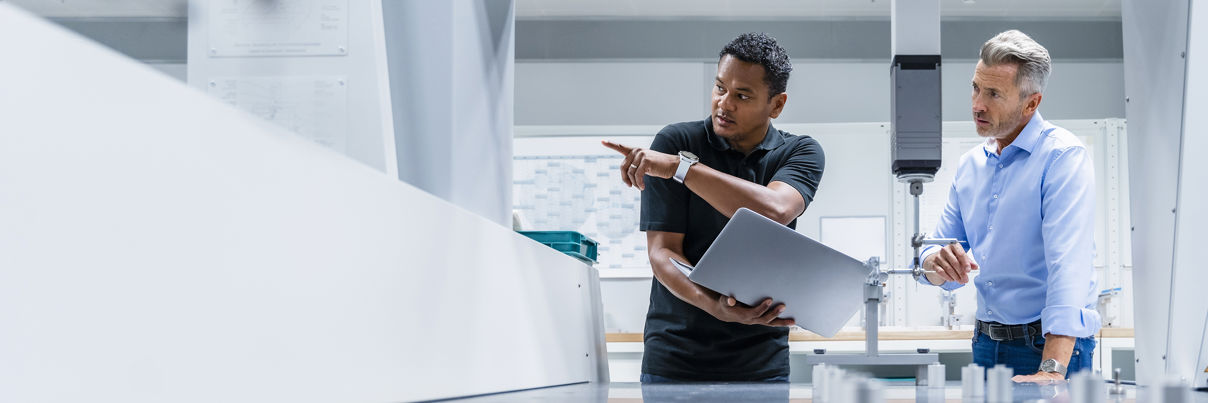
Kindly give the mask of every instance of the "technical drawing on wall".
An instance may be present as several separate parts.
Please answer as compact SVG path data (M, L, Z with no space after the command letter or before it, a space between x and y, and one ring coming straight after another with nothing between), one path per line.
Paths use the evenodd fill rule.
M348 53L348 0L289 0L267 1L223 0L213 2L210 7L209 54L217 57L240 56L303 56L342 55Z
M233 106L279 125L306 138L343 153L346 145L347 112L347 84L343 76L299 76L295 77L217 77L208 82L208 92L213 96Z
M598 267L602 269L648 269L645 235L638 230L640 214L640 192L625 186L619 176L619 164L623 161L620 155L574 155L570 156L515 156L514 161L514 207L526 225L524 230L570 230L580 232L598 241Z

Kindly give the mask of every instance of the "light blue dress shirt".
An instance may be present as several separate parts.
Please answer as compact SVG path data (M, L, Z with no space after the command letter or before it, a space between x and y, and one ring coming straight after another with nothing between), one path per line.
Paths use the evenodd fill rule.
M1094 268L1095 190L1092 160L1086 147L1071 133L1046 121L1036 112L1017 138L998 155L994 139L965 153L960 160L946 206L933 236L968 242L971 254L980 266L980 272L973 281L978 291L977 319L1008 324L1026 324L1041 319L1044 334L1086 337L1095 334L1102 324L1096 308L1098 294ZM940 246L931 246L920 252L923 259L939 250ZM950 291L960 287L960 283L949 281L940 286ZM930 285L924 276L919 281Z

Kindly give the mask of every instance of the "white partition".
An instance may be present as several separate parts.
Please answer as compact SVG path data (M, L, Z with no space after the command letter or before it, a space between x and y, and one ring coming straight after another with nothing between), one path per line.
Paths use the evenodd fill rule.
M514 0L384 0L381 4L385 26L385 44L389 62L390 83L396 139L399 179L503 225L511 223L511 171L513 111L514 41Z
M0 49L6 50L0 79L0 401L191 402L376 402L436 399L606 379L597 271L487 220L425 193L394 178L228 106L165 75L0 2Z
M1167 364L1167 373L1181 377L1193 386L1202 387L1208 383L1208 299L1204 298L1204 284L1208 284L1208 271L1204 268L1202 248L1208 241L1208 235L1204 230L1208 223L1208 180L1202 176L1208 171L1208 162L1198 154L1208 146L1208 124L1198 115L1208 107L1208 4L1201 1L1191 3L1188 32L1187 73L1183 104L1184 111L1179 162L1179 181L1177 189L1177 216L1175 225L1173 267L1171 280L1169 309L1170 325L1166 353L1170 358Z
M1205 239L1203 229L1208 220L1203 207L1207 197L1203 175L1206 165L1198 154L1204 147L1206 127L1200 118L1208 99L1205 63L1208 52L1208 33L1204 29L1208 16L1204 3L1185 0L1159 2L1124 0L1122 4L1125 79L1129 141L1129 174L1132 178L1131 199L1134 269L1133 280L1136 288L1135 311L1143 314L1136 317L1136 362L1138 383L1144 385L1160 384L1169 376L1204 387L1208 360L1208 301L1203 298L1203 285L1208 276L1203 267L1202 249Z

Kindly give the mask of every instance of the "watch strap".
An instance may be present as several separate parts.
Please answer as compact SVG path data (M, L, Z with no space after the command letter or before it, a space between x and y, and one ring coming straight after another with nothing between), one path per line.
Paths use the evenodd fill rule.
M1048 372L1057 373L1063 376L1067 375L1067 368L1055 359L1049 359L1042 362L1039 369L1044 372Z
M679 159L679 164L675 173L673 177L676 182L683 183L686 175L691 166L697 162L690 159L680 154Z

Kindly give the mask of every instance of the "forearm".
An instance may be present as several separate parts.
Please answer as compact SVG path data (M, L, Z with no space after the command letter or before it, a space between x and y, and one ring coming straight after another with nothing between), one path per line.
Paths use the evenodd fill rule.
M1068 368L1070 359L1077 339L1071 336L1058 335L1050 333L1046 334L1044 347L1042 354L1041 363L1051 359L1056 361L1064 367ZM1031 375L1018 375L1012 378L1016 382L1024 382L1049 383L1059 381L1066 377L1056 372L1046 372L1038 367L1036 372Z
M655 278L676 297L690 304L708 312L708 307L719 297L717 293L695 284L668 260L673 259L688 264L688 259L681 254L665 248L658 248L651 251L650 256L650 262Z
M801 208L795 205L770 188L720 172L703 164L694 164L685 177L684 184L694 193L706 201L715 209L727 217L731 217L740 208L745 207L773 220L786 225L802 213Z
M1077 339L1071 336L1057 335L1051 333L1046 335L1045 340L1045 344L1042 355L1042 361L1050 359L1054 359L1063 365L1068 367L1071 356Z

